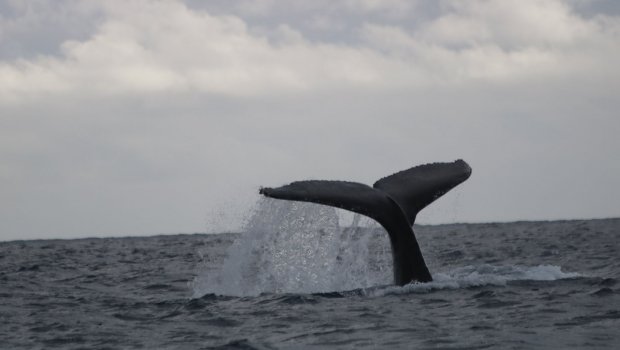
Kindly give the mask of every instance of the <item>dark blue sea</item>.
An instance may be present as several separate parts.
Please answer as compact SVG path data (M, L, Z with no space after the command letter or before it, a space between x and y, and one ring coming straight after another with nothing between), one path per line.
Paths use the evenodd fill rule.
M342 213L322 206L265 200L257 205L241 233L201 234L119 238L99 238L0 242L0 349L325 349L620 349L620 219L439 225L413 227L435 281L393 287L390 250L386 233L372 222L356 216L343 223Z

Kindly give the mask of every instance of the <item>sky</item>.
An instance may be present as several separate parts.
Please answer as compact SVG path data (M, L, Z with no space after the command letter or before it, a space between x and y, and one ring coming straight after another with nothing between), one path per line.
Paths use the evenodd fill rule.
M464 158L474 170L470 179L420 213L418 223L478 222L618 217L620 213L620 67L620 2L613 0L344 0L340 1L254 0L92 0L0 0L0 240L237 231L256 203L260 186L276 186L303 179L335 179L372 183L382 177L418 164Z

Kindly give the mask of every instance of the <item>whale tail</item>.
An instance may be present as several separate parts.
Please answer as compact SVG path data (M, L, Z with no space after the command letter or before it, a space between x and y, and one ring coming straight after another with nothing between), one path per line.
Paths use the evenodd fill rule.
M279 199L310 202L332 206L355 212L372 218L381 223L390 219L391 215L386 215L385 210L391 207L391 199L397 203L405 215L409 224L413 225L418 212L459 184L468 179L471 174L471 167L461 159L451 163L435 163L416 166L383 178L374 183L373 187L354 182L315 180L299 181L277 188L260 188L259 193L268 197Z
M372 187L356 182L317 180L299 181L277 188L260 188L259 193L268 197L279 199L310 202L337 207L368 216L381 224L389 234L392 247L395 280L397 284L406 284L412 280L425 281L431 280L411 227L414 223L418 212L459 184L468 179L471 174L471 167L461 159L451 163L434 163L417 166L380 179Z
M406 216L410 225L414 224L417 213L458 185L468 179L471 175L472 169L465 161L459 159L451 163L436 163L421 165L399 172L376 181L373 187L386 193L391 197L399 204Z

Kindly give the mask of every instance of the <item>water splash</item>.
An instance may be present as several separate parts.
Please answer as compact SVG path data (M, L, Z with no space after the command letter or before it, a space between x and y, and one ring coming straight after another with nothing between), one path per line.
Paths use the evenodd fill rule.
M413 283L402 287L392 286L392 266L390 249L387 234L382 228L372 225L373 221L358 215L351 217L352 225L344 228L340 226L338 213L335 208L308 203L260 199L246 224L244 232L229 248L223 263L215 268L211 264L192 283L194 298L209 294L237 296L254 296L263 293L300 293L304 294L358 290L363 294L372 296L398 293L425 293L433 290L466 288L488 285L505 285L510 282L524 280L549 281L582 276L576 273L563 272L559 266L550 265L528 266L515 265L499 266L487 264L461 267L433 274L434 281L429 283Z
M244 234L231 245L223 264L219 269L205 271L195 279L192 285L195 298L210 293L222 295L244 296L265 293L314 293L356 289L389 283L391 276L391 261L386 259L385 248L378 250L380 254L374 254L369 251L369 245L383 238L387 241L387 235L379 229L360 229L360 225L369 223L357 215L353 217L353 225L344 229L340 227L336 208L306 203L261 199L257 204L252 215L245 226Z

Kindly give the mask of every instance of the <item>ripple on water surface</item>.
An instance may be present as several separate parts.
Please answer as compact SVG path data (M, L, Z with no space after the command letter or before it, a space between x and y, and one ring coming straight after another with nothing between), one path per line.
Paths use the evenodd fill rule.
M266 230L250 238L245 235L194 235L54 241L0 242L0 341L6 349L58 348L124 348L190 349L203 348L417 348L614 349L620 342L620 292L617 281L620 277L619 219L607 220L416 226L415 230L435 278L434 282L397 287L390 285L391 268L389 243L380 228L335 229L332 214L311 208L308 221L286 224L288 234ZM312 226L312 215L325 215L319 226ZM306 209L293 208L291 218ZM276 227L264 222L258 228Z

